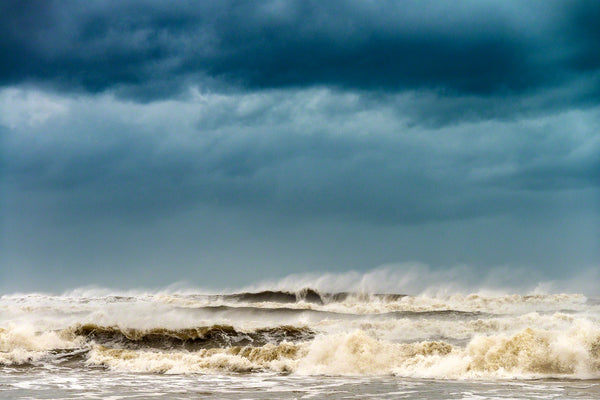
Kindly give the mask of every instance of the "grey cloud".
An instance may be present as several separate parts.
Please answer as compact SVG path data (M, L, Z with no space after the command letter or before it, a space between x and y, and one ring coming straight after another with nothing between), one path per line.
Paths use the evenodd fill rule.
M511 119L455 121L451 123L414 124L410 113L414 96L402 94L384 100L371 94L320 89L258 91L251 93L192 93L189 98L140 104L106 95L80 96L11 88L0 91L0 281L4 288L60 289L92 282L111 286L164 285L183 278L200 284L230 286L300 271L363 269L394 261L417 260L441 267L467 263L483 270L499 265L534 266L541 276L563 277L578 269L598 266L600 184L598 178L600 111L598 107Z
M548 192L571 190L597 190L598 144L594 134L599 123L598 111L576 112L518 122L483 122L428 129L408 125L393 107L365 108L361 100L347 94L320 90L289 94L277 92L249 95L215 96L200 104L178 102L168 106L174 115L156 118L182 121L182 128L172 127L167 120L160 129L156 121L121 120L120 115L151 114L153 105L113 105L99 101L80 108L73 103L70 116L33 127L23 126L8 132L4 154L4 181L16 190L40 193L38 200L56 208L57 216L84 220L99 215L140 219L153 218L202 204L257 210L294 219L336 216L387 224L413 224L436 220L448 220L513 213L536 213ZM33 146L29 140L38 140L43 134L46 138L43 146ZM566 135L562 132L575 122L582 126ZM178 129L175 140L164 140L172 129ZM122 110L115 115L112 106ZM316 106L310 102L320 98Z

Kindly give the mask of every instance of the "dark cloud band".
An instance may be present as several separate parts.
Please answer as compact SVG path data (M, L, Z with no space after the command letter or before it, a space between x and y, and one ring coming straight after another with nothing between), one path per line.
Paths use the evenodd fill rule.
M176 2L168 6L162 2L43 2L29 1L4 2L0 14L0 49L4 55L0 70L0 83L7 85L33 81L49 83L57 87L95 92L111 90L140 98L156 98L175 95L190 84L251 88L303 87L309 85L322 85L365 90L394 91L425 89L453 95L470 94L482 95L520 93L566 85L576 76L597 76L600 66L597 49L599 6L596 2L427 2L327 2L295 1L273 2ZM595 97L599 92L596 79L592 92ZM570 96L577 98L584 95L574 91Z

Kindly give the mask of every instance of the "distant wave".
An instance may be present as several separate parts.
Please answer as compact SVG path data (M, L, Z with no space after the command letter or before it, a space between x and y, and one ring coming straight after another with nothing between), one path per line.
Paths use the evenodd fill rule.
M237 315L252 315L256 316L263 315L271 316L310 315L317 316L323 318L343 318L350 319L359 317L369 316L373 319L394 317L395 318L474 318L486 315L490 316L493 314L476 311L465 311L449 309L443 310L403 311L382 311L372 310L372 312L359 314L348 312L286 307L242 306L221 305L219 306L206 306L195 308L196 311L207 313L217 313Z
M342 302L351 297L356 300L368 302L375 298L385 301L395 301L407 295L400 294L370 294L347 292L336 292L332 293L324 292L323 293L311 288L304 288L297 291L272 291L268 290L255 292L246 292L217 296L227 300L241 302L261 302L292 303L303 302L321 305L331 303Z

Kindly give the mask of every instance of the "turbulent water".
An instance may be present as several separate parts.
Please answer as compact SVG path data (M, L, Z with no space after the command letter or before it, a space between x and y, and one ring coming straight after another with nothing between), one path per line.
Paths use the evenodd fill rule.
M600 398L600 300L575 294L486 296L481 294L436 296L369 293L326 293L308 288L295 292L269 291L217 294L162 292L113 295L107 292L81 291L59 296L39 294L4 295L0 299L0 398L57 398L161 398L178 399L201 398L259 399L298 398L437 398L441 399L492 398Z

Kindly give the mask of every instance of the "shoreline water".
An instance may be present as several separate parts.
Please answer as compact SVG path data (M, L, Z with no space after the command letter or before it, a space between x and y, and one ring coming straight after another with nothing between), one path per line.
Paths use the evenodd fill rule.
M574 294L493 295L471 294L437 296L378 293L327 292L307 287L296 292L275 290L234 293L166 293L161 291L132 294L72 295L21 294L0 296L0 398L74 398L86 392L93 398L128 398L133 393L190 399L200 393L217 398L297 398L319 396L343 399L344 393L381 398L422 398L423 390L435 398L462 398L457 393L472 393L472 398L503 398L510 393L517 398L560 398L573 389L582 398L597 398L600 391L600 303L597 298ZM441 387L455 387L456 395L442 396ZM105 381L131 382L109 384Z

